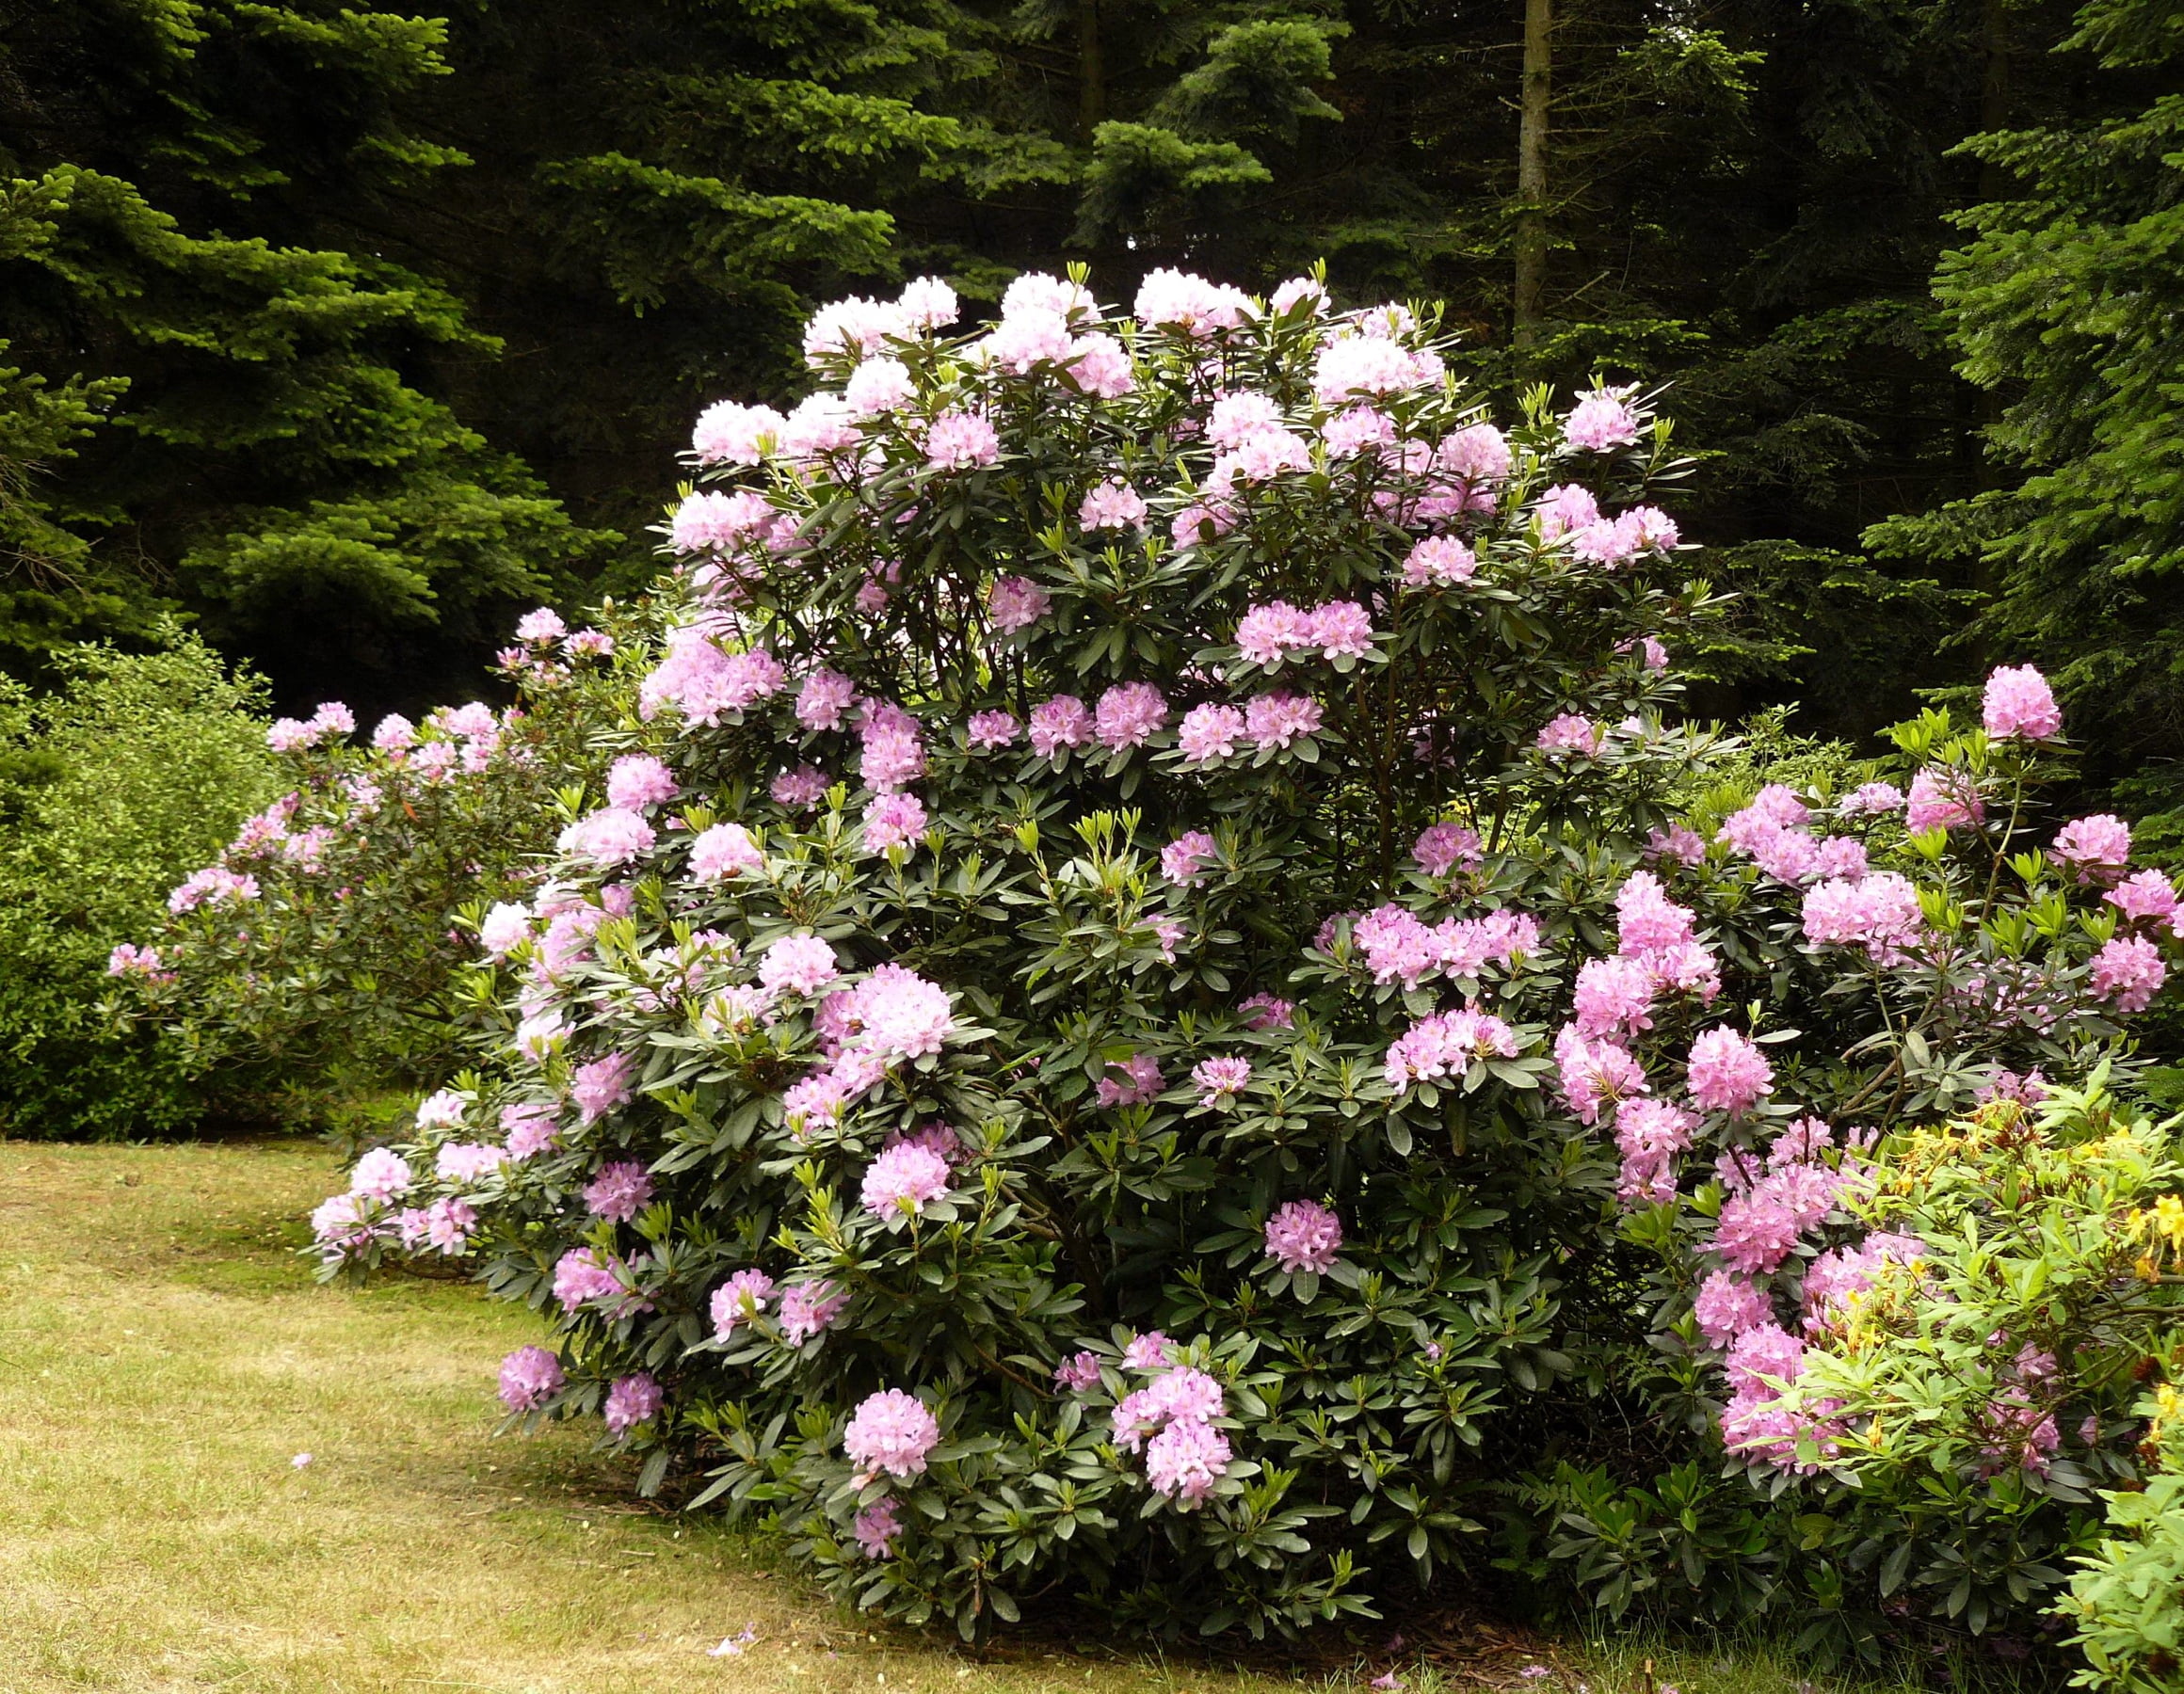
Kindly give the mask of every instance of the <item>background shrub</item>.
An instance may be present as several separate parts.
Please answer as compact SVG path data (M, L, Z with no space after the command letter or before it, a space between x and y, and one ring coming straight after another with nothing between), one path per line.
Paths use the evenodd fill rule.
M263 736L284 792L176 887L116 962L128 1022L164 1030L193 1068L278 1105L286 1117L368 1127L380 1103L443 1080L460 1063L478 1006L454 990L481 919L494 903L526 895L542 874L556 829L605 759L591 747L587 726L633 694L642 653L618 649L614 632L629 622L608 605L605 629L570 630L551 609L532 612L498 666L517 699L501 711L478 702L436 710L418 723L392 713L358 746L349 708L326 702L310 720L278 719Z
M112 1032L103 1013L109 950L150 927L177 878L214 849L273 788L275 766L265 748L263 691L251 677L233 675L197 637L169 631L164 650L130 655L101 645L60 649L55 656L57 687L40 695L0 678L0 1134L130 1136L170 1132L193 1123L208 1104L175 1037L152 1029Z

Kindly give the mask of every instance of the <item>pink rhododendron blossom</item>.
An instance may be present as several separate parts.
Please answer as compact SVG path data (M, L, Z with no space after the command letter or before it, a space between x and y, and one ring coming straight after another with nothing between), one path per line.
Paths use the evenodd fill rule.
M680 792L680 785L666 763L654 756L632 753L616 759L606 779L606 795L613 807L634 809L673 800Z
M1172 1363L1175 1355L1173 1345L1162 1332L1156 1330L1140 1334L1133 1334L1124 1347L1121 1363L1125 1368L1136 1370L1158 1370Z
M488 912L479 928L479 940L487 955L496 959L504 958L530 936L531 913L522 904L498 902Z
M1246 704L1245 736L1260 748L1288 748L1297 740L1315 735L1322 726L1324 711L1319 701L1311 697L1278 692L1258 695Z
M1915 1266L1925 1255L1925 1244L1917 1238L1905 1235L1876 1232L1855 1245L1823 1252L1808 1264L1800 1290L1806 1313L1804 1323L1808 1333L1819 1334L1839 1325L1848 1315L1856 1297L1874 1286L1891 1266Z
M1482 844L1475 830L1452 823L1444 822L1431 825L1420 835L1413 846L1412 857L1430 876L1444 877L1459 866L1474 866L1483 859Z
M440 1198L425 1208L404 1208L395 1219L402 1247L414 1253L427 1249L447 1256L463 1253L477 1221L477 1211L468 1203L451 1196Z
M652 825L638 812L621 807L608 807L592 813L563 829L556 844L559 852L595 869L606 870L636 861L653 846L656 837Z
M583 1192L590 1214L609 1221L625 1223L634 1220L652 1195L654 1184L644 1164L621 1159L604 1164Z
M1773 1303L1763 1290L1751 1281L1726 1270L1714 1270L1704 1280L1694 1304L1694 1316L1710 1345L1725 1349L1743 1334L1774 1321Z
M1581 486L1565 484L1552 487L1544 491L1536 507L1544 538L1552 541L1598 524L1602 518L1592 491Z
M1234 639L1241 657L1252 663L1265 665L1276 663L1286 655L1311 645L1313 625L1310 616L1287 601L1278 599L1248 608L1237 624Z
M1819 883L1804 896L1803 927L1807 939L1819 946L1863 946L1877 962L1892 965L1906 957L1924 934L1925 922L1918 889L1905 877L1894 872L1878 872L1856 880L1836 879Z
M1250 391L1221 395L1212 405L1205 427L1205 439L1215 448L1234 448L1261 433L1286 428L1279 406L1268 395Z
M849 678L829 668L822 667L811 672L802 683L795 707L796 720L808 729L814 731L829 731L842 729L847 722L857 695L856 686Z
M769 795L776 803L794 809L806 809L815 805L830 786L829 780L825 774L812 766L806 765L780 772L769 785Z
M850 296L820 307L806 323L801 343L807 361L818 369L828 358L865 358L881 350L891 339L907 339L913 327L907 312L903 306L864 296Z
M1147 1479L1155 1492L1195 1507L1213 1491L1232 1455L1229 1444L1223 1432L1197 1419L1178 1418L1149 1441L1146 1453Z
M571 1099L578 1106L583 1123L593 1123L629 1101L632 1096L629 1077L635 1065L632 1055L617 1052L576 1067L569 1088Z
M499 1116L511 1160L521 1161L551 1149L557 1142L559 1130L553 1108L541 1102L523 1102L504 1107Z
M506 1148L489 1143L447 1143L439 1147L435 1159L435 1174L441 1180L458 1185L474 1182L500 1169L509 1161L510 1154Z
M1116 751L1143 745L1166 724L1168 706L1160 689L1146 683L1127 683L1109 688L1101 695L1095 715L1095 733L1102 745Z
M512 1414L535 1410L562 1390L566 1383L565 1372L556 1355L542 1347L528 1345L506 1354L499 1368L499 1398Z
M1587 961L1581 967L1574 991L1573 1006L1576 1027L1584 1037L1620 1036L1652 1028L1650 1011L1657 986L1654 975L1640 959L1619 955Z
M1601 1108L1650 1090L1641 1063L1622 1047L1607 1039L1588 1040L1573 1025L1566 1026L1557 1035L1553 1048L1558 1067L1558 1090L1566 1106L1583 1125L1598 1123Z
M904 1481L925 1471L928 1454L939 1443L940 1431L932 1412L914 1397L898 1389L887 1389L864 1398L853 1414L843 1433L844 1451L864 1482L883 1473Z
M116 945L109 952L106 968L107 974L114 976L134 976L155 979L161 971L161 958L156 949L124 942Z
M1435 452L1435 463L1443 472L1467 483L1487 484L1505 480L1512 470L1513 458L1505 434L1492 424L1481 423L1455 431L1442 440Z
M897 1502L891 1496L880 1499L859 1512L853 1522L852 1535L866 1558L876 1560L892 1556L894 1544L903 1529Z
M1335 1263L1344 1236L1339 1219L1332 1210L1312 1201L1289 1201L1273 1214L1264 1226L1265 1253L1287 1273L1325 1274Z
M762 1315L778 1289L774 1279L762 1270L750 1268L733 1272L712 1295L709 1309L715 1339L728 1339L740 1325L750 1323Z
M1010 633L1037 622L1051 608L1051 596L1039 585L1021 576L1004 575L995 579L988 590L988 611L994 630L1001 633Z
M552 1283L554 1297L566 1312L572 1313L588 1302L620 1297L625 1291L616 1271L595 1248L580 1248L565 1252L556 1262Z
M865 1209L879 1218L918 1214L923 1207L943 1197L949 1189L950 1172L946 1159L924 1146L906 1142L883 1151L867 1169L859 1193Z
M1311 277L1299 277L1286 280L1276 288L1269 300L1269 308L1276 315L1287 315L1301 306L1308 306L1312 315L1324 315L1328 307L1328 297L1325 286Z
M1983 724L1989 738L2049 740L2061 731L2062 716L2048 681L2034 666L2027 666L1996 668L1986 681L1983 704Z
M1915 774L1906 803L1906 827L1916 834L1934 829L1953 829L1978 824L1983 821L1984 807L1968 776L1959 773L1926 768Z
M1251 1067L1247 1060L1237 1057L1214 1057L1201 1062L1193 1068L1192 1077L1199 1091L1199 1104L1203 1107L1214 1107L1234 1098L1249 1081Z
M1370 405L1355 405L1346 408L1325 420L1319 429L1330 459L1339 460L1354 457L1366 450L1392 445L1396 438L1395 424L1386 413Z
M406 1159L387 1148L374 1148L361 1157L351 1171L349 1193L388 1203L409 1191L414 1181L411 1168Z
M1196 764L1230 757L1246 730L1246 718L1243 710L1224 704L1207 703L1193 707L1184 716L1179 727L1178 741L1185 764Z
M2117 936L2105 943L2093 959L2090 988L2096 998L2112 1001L2117 1012L2127 1015L2144 1011L2165 983L2168 969L2156 945L2142 936Z
M1092 712L1074 695L1058 695L1033 709L1028 734L1034 752L1041 758L1051 758L1059 750L1088 745L1094 738L1095 724Z
M860 728L859 776L875 793L893 793L926 775L927 762L917 720L900 709L870 709Z
M1676 1199L1675 1159L1689 1147L1698 1121L1693 1113L1671 1103L1637 1094L1618 1100L1615 1109L1616 1144L1621 1157L1617 1195L1623 1205L1663 1204Z
M1757 1045L1731 1028L1718 1027L1701 1032L1694 1041L1687 1065L1687 1081L1693 1099L1702 1110L1726 1111L1735 1116L1748 1111L1772 1090L1773 1069Z
M994 465L1000 455L999 438L990 420L983 415L952 409L935 418L925 433L924 449L927 465L938 471L958 471Z
M1405 557L1401 579L1405 586L1420 590L1458 585L1473 580L1478 565L1473 550L1463 541L1452 536L1430 536L1419 541Z
M1145 328L1166 330L1203 340L1243 325L1255 313L1249 298L1232 287L1213 284L1199 277L1162 267L1146 274L1133 302L1133 315Z
M843 406L850 416L863 421L905 408L915 397L916 386L907 366L892 358L870 359L859 365L843 386Z
M955 291L942 280L928 276L917 278L906 284L898 298L896 308L905 322L914 329L928 331L952 326L959 314L959 304Z
M260 897L260 886L255 876L238 874L221 866L212 866L194 872L169 893L168 903L169 911L178 915L206 905L217 907L254 901Z
M1148 513L1147 503L1128 484L1116 479L1109 479L1087 491L1081 503L1079 517L1081 526L1088 531L1101 529L1143 528Z
M1895 785L1883 781L1863 783L1843 798L1837 808L1839 815L1846 817L1864 815L1887 815L1903 810L1906 797Z
M1581 714L1565 712L1554 717L1538 733L1535 745L1545 753L1574 752L1590 756L1598 753L1603 744L1606 733L1602 726Z
M764 856L748 829L736 822L714 824L699 834L690 844L689 877L702 886L715 886L731 878L763 869Z
M1022 727L1013 714L1005 711L993 710L977 712L969 719L966 729L968 743L973 750L982 752L998 750L1013 744L1022 735Z
M867 850L882 852L898 845L914 844L926 828L927 817L924 807L915 796L896 793L879 795L867 804L862 813L863 843Z
M1312 375L1314 394L1323 404L1335 405L1361 396L1389 397L1440 382L1444 372L1441 360L1430 351L1412 352L1392 340L1358 335L1336 340L1324 344L1315 358Z
M2119 880L2127 869L2132 845L2129 826L2113 814L2096 814L2073 820L2059 830L2051 850L2053 859L2072 871L2080 883L2110 884Z
M1140 1104L1156 1096L1164 1088L1164 1080L1159 1065L1149 1054L1136 1053L1122 1061L1110 1063L1096 1088L1096 1102L1102 1109L1116 1109Z
M832 946L822 937L808 934L794 934L778 938L768 946L761 959L757 977L761 984L775 991L811 996L839 977L840 969Z
M1598 389L1582 397L1565 420L1565 437L1571 445L1584 450L1601 452L1636 443L1639 438L1640 419L1628 403L1631 389Z
M2168 876L2157 870L2147 869L2135 873L2105 895L2106 902L2117 907L2128 920L2160 922L2174 919L2178 910L2178 896Z
M1288 1029L1293 1026L1294 1003L1268 994L1254 994L1240 1003L1238 1010L1246 1015L1246 1027L1256 1031L1271 1029Z
M1147 1438L1177 1420L1206 1422L1225 1413L1225 1394L1217 1380L1193 1367L1162 1369L1147 1386L1125 1397L1113 1411L1111 1422L1116 1446L1127 1452L1136 1452ZM1159 1368L1159 1357L1133 1368Z
M721 401L707 408L699 418L693 433L693 451L700 465L731 464L754 467L778 446L786 419L772 408Z
M1452 1013L1433 1015L1419 1020L1389 1047L1386 1059L1386 1075L1391 1087L1404 1094L1415 1083L1462 1076L1475 1061L1516 1056L1521 1048L1514 1032L1502 1019L1469 1007Z
M782 1292L778 1319L783 1338L791 1347L801 1347L837 1321L849 1303L849 1296L837 1290L832 1283L824 1280L793 1285Z
M1055 1367L1052 1375L1058 1387L1073 1392L1084 1393L1100 1384L1100 1362L1097 1354L1087 1350L1080 1350Z
M1325 659L1363 656L1372 650L1372 619L1364 607L1356 601L1340 600L1325 603L1309 615L1307 646L1317 647Z
M603 1418L609 1432L618 1437L657 1415L666 1401L662 1385L650 1373L639 1372L617 1379L610 1387L603 1408Z
M1164 873L1169 881L1184 887L1195 884L1203 873L1207 864L1217 856L1218 845L1213 837L1203 831L1191 831L1177 839L1161 851L1161 862Z

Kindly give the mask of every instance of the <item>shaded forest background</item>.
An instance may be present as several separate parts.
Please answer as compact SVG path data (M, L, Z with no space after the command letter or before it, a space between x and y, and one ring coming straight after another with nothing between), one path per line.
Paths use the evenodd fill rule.
M1322 259L1341 299L1447 298L1472 377L1502 399L1531 381L1660 383L1701 469L1678 514L1712 580L1746 594L1738 637L1707 658L1709 711L1796 701L1801 729L1858 739L1997 660L2038 662L2059 679L2097 788L2147 810L2184 806L2184 436L2172 416L2184 399L2184 9L2165 0L445 0L426 17L332 0L0 0L0 667L35 683L70 642L151 643L175 613L266 676L284 708L345 696L364 713L474 695L513 611L639 585L694 412L713 398L794 398L803 379L795 329L811 303L941 271L977 311L1019 270L1085 261L1103 297L1126 299L1145 269L1172 264L1256 288Z

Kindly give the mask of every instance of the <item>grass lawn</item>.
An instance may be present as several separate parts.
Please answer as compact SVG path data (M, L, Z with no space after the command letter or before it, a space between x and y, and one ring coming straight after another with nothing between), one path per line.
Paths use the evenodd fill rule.
M1511 1686L1528 1660L1545 1656L1555 1673L1525 1686L1593 1694L1787 1694L1817 1687L1779 1654L1537 1648L1484 1638L1442 1670L1382 1658L1305 1683L1188 1662L1013 1641L985 1654L859 1621L765 1562L766 1543L633 1505L627 1467L593 1452L586 1432L496 1441L490 1375L501 1353L538 1335L529 1315L486 1301L467 1286L388 1279L361 1288L318 1286L294 1250L306 1237L299 1218L329 1186L331 1163L318 1145L0 1146L0 1694L72 1689L348 1694L419 1689L656 1694L726 1688L756 1694L1115 1694L1123 1689L1247 1694L1361 1688L1366 1675L1399 1668L1412 1694L1462 1686ZM748 1628L751 1643L734 1657L706 1651Z

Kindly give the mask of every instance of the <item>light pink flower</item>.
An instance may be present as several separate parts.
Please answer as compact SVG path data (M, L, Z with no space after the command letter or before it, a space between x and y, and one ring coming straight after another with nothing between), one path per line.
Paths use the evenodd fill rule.
M610 1387L603 1410L604 1421L610 1432L618 1436L625 1435L631 1429L654 1417L664 1406L664 1389L650 1374L641 1372L618 1378Z
M950 1169L944 1158L925 1147L907 1141L882 1152L868 1168L859 1191L864 1209L880 1218L918 1214L925 1206L944 1197L949 1188Z
M1581 398L1565 421L1565 437L1572 446L1584 450L1601 452L1636 443L1639 438L1640 418L1628 404L1630 388L1597 390Z
M1214 1057L1201 1062L1192 1069L1193 1079L1199 1090L1199 1104L1203 1107L1212 1107L1232 1099L1248 1082L1252 1069L1247 1060L1237 1057Z
M1093 741L1095 727L1093 714L1078 697L1065 695L1053 697L1033 709L1028 734L1034 752L1040 758L1051 758L1061 749L1085 746Z
M533 1411L564 1388L567 1380L557 1355L537 1345L528 1345L506 1355L499 1368L499 1398L512 1414Z
M692 879L702 885L713 886L741 874L763 869L764 855L747 828L734 822L712 825L692 839L688 870Z
M1758 1046L1734 1030L1719 1027L1703 1031L1694 1039L1687 1066L1687 1079L1692 1097L1703 1110L1742 1114L1772 1090L1773 1069Z
M1143 745L1166 723L1169 708L1160 690L1149 683L1134 682L1113 686L1103 693L1098 704L1095 720L1095 733L1102 745L1116 751Z
M843 1432L844 1452L866 1481L883 1473L904 1481L927 1469L927 1455L939 1443L940 1430L932 1412L914 1397L898 1389L887 1389L867 1398L858 1406Z
M1983 704L1983 724L1990 739L2050 740L2061 731L2062 716L2048 681L2034 666L1997 667L1986 681Z
M1197 764L1230 757L1246 730L1245 712L1232 706L1207 702L1194 707L1183 717L1178 731L1179 745L1185 764Z
M2096 998L2112 1000L2118 1013L2128 1015L2143 1011L2165 983L2168 969L2157 947L2144 937L2116 936L2106 943L2094 957L2090 987Z
M1335 1264L1344 1237L1339 1219L1332 1210L1313 1201L1291 1201L1277 1210L1264 1225L1265 1253L1287 1273L1325 1274Z

